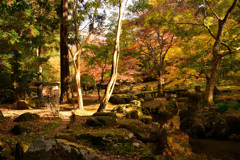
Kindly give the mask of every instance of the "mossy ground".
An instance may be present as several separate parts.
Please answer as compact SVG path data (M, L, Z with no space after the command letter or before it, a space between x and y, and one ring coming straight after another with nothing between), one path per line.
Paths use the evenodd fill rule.
M56 128L61 125L61 121L63 120L59 119L59 118L55 120L50 122L48 119L42 119L34 121L24 122L13 122L13 119L9 118L5 118L5 121L0 123L0 141L5 149L10 151L10 157L8 157L13 159L14 154L14 150L17 142L24 142L24 144L31 144L34 140L42 135L45 135L50 133L54 131L55 129ZM14 135L11 133L11 129L17 124L21 124L20 123L29 130L25 133L20 135Z

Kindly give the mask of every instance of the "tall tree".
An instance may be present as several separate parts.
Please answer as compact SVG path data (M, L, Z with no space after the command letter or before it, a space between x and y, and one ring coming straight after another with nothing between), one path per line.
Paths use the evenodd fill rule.
M70 93L71 95L70 88L70 81L69 62L69 58L67 42L68 36L68 0L61 0L61 20L62 18L60 33L60 52L61 70L61 91L60 102L63 103L68 103L68 100L71 98Z
M120 49L119 44L121 31L122 21L123 14L122 13L122 0L119 0L119 14L117 30L116 36L114 49L113 54L112 66L112 70L111 77L106 90L103 98L97 111L98 112L102 112L106 110L108 102L112 93L116 82L117 76L118 64L120 52Z
M205 7L206 9L208 5L208 8L213 15L217 20L218 25L216 26L217 33L214 35L210 28L204 23L203 25L205 26L211 35L215 40L214 44L212 48L212 58L211 73L209 78L207 81L207 83L205 91L205 99L208 103L213 104L214 89L218 78L219 65L221 61L222 57L223 57L229 54L232 54L233 52L229 45L228 45L223 42L225 29L226 26L231 14L239 1L240 0L234 0L229 8L225 8L227 9L227 12L221 16L224 18L218 17L220 16L216 13L211 5L208 0L204 0ZM222 46L226 47L228 51L224 51L222 52L221 46ZM208 16L207 13L207 11L204 11L205 16L204 19Z
M85 1L87 2L75 0L73 2L72 15L71 23L72 21L71 35L69 39L71 39L72 43L75 48L76 52L74 54L72 51L69 46L69 49L73 58L73 64L75 72L74 74L76 82L76 86L78 99L78 107L80 110L84 109L83 104L81 85L81 77L80 79L81 73L81 59L83 48L90 40L91 36L94 31L96 37L98 29L101 30L102 23L105 19L105 13L99 13L99 9L102 5L104 3L99 0ZM79 27L83 27L82 31Z
M209 53L211 60L210 74L206 76L207 81L205 91L205 96L204 98L207 103L214 104L213 99L215 87L218 79L219 69L219 65L223 57L230 54L237 53L237 49L239 44L239 37L238 35L239 31L239 27L237 27L239 23L239 14L234 13L239 10L239 0L222 1L212 0L198 0L194 1L181 1L178 4L172 12L176 17L171 21L175 21L176 27L179 28L181 33L180 34L178 30L178 35L185 37L189 36L188 40L197 36L191 29L193 27L198 27L206 30L201 32L204 34L208 33L212 37L214 44L213 42L211 50Z

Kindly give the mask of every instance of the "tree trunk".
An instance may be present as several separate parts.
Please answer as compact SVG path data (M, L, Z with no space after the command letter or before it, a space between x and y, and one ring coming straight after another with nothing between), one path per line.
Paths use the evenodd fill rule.
M121 31L122 13L122 0L120 0L119 13L118 25L116 37L114 50L113 57L112 68L112 72L111 77L106 90L103 98L97 111L98 112L102 112L106 110L107 109L107 105L112 93L116 82L117 76L117 72L119 56L120 52L119 48L119 44Z
M207 81L207 83L205 91L205 98L204 98L206 102L208 102L210 104L214 104L213 99L215 86L218 78L219 64L221 60L222 59L218 56L213 56L213 60L211 68L211 73L210 77Z
M82 93L81 89L80 74L80 70L76 69L75 68L75 73L76 85L77 93L78 107L81 111L82 110L84 109L83 104Z
M15 50L14 53L13 59L11 63L13 72L11 76L13 84L14 92L14 103L17 103L19 101L20 97L20 91L19 76L19 71L20 73L19 69L20 67L19 60L20 56L19 52Z
M40 81L44 80L42 78L42 65L40 62L38 65L38 80ZM41 82L39 86L38 96L41 101L43 96L42 94L43 86ZM37 50L37 57L39 57L40 59L41 55L42 47L40 46Z
M60 52L61 70L61 91L60 102L63 103L68 103L68 101L71 97L70 86L70 81L69 62L69 58L67 42L68 35L67 31L68 29L67 25L68 19L68 0L61 0L61 11L62 20L60 32Z
M158 95L159 97L163 95L163 91L164 79L164 66L162 65L164 65L161 61L160 66L161 64L160 68L158 82Z

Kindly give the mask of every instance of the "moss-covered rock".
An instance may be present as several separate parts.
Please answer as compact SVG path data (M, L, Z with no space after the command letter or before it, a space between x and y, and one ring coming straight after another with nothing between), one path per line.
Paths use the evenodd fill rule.
M117 117L116 113L110 112L96 112L98 113L94 113L93 116L109 116L116 119Z
M32 121L40 119L40 116L37 114L32 113L28 112L26 113L25 113L14 119L14 122L19 122Z
M104 126L106 127L109 126L114 126L116 123L116 118L113 118L109 116L95 116L93 117L92 117L88 119L87 118L86 125L93 127Z
M63 139L67 140L71 142L75 142L76 140L76 135L71 132L67 131L69 132L60 132L55 135L55 138L58 139Z
M143 116L140 118L143 123L148 124L152 124L152 116Z
M115 96L110 97L109 102L113 104L126 104L128 103L124 100L125 99L117 95L113 95Z
M143 116L143 114L141 110L135 110L128 112L126 115L127 118L138 119Z
M19 135L23 133L28 131L29 130L25 125L20 123L20 124L15 125L11 130L11 133L15 135Z
M227 139L230 134L230 129L227 123L224 119L221 119L217 121L213 126L212 137L215 139Z
M59 140L52 139L42 136L34 141L30 146L28 150L23 155L22 160L31 160L35 159L42 160L95 160L99 159L97 154L95 152L88 148L80 145L80 144L73 143L68 141L59 139Z
M29 100L28 102L28 105L32 108L37 108L38 109L42 107L40 106L45 106L37 99L33 100Z
M119 125L119 128L124 128L128 130L134 134L138 140L139 140L145 143L146 142L154 142L156 141L156 137L155 130L151 127L150 126L145 124L140 121L134 121L136 122L132 122L128 124L123 124Z

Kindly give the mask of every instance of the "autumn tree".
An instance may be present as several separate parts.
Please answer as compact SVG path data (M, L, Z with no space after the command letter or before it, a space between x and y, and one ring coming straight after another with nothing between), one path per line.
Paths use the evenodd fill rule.
M210 54L212 58L211 60L211 64L209 78L207 78L205 93L205 99L208 103L213 104L214 89L216 85L218 79L219 71L219 65L222 59L226 56L230 54L234 54L238 53L237 49L239 38L238 34L239 32L239 27L237 27L239 23L238 21L239 15L235 14L235 12L239 11L239 5L238 7L239 0L225 1L217 2L219 1L212 1L204 0L202 1L197 1L198 5L194 2L190 2L195 6L195 11L197 11L197 16L192 14L192 19L189 15L192 13L190 9L182 13L184 14L179 14L178 18L183 19L186 15L190 18L187 20L183 20L183 22L175 21L175 24L180 25L184 25L188 28L192 26L200 26L204 28L212 38L214 42L212 45L212 48Z
M112 46L104 45L101 44L97 45L92 44L85 47L87 53L89 51L94 55L88 55L87 61L88 59L88 65L90 69L88 70L93 70L95 79L99 80L99 81L97 89L98 89L98 93L99 101L101 98L101 87L104 81L104 75L105 71L109 68L109 62L110 62ZM100 72L97 71L100 69Z
M135 53L137 53L138 57L144 65L144 67L149 74L157 79L158 79L158 94L161 95L164 84L165 59L170 50L176 42L176 37L173 31L174 27L168 24L168 19L172 19L172 15L170 13L171 8L163 3L159 4L155 6L150 10L146 8L146 11L139 15L139 10L133 10L135 14L136 12L139 18L132 19L129 23L132 27L132 31L134 35L134 43L128 48L135 48ZM140 2L134 5L139 5L143 2Z

